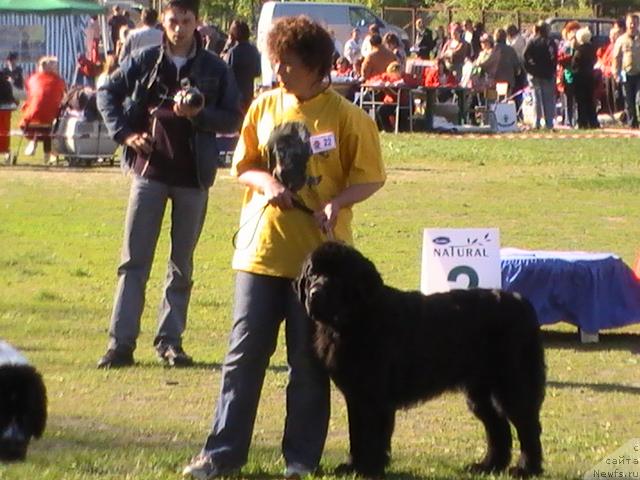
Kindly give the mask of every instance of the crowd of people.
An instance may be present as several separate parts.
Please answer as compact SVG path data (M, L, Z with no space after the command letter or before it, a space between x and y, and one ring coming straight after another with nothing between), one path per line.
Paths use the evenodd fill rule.
M612 113L626 107L623 118L630 127L637 128L637 96L640 65L637 15L629 15L624 19L616 21L610 31L608 44L595 48L589 28L576 21L568 21L559 40L551 37L548 24L541 22L523 31L513 24L486 33L483 23L453 22L446 28L439 26L433 31L426 26L424 19L417 19L415 27L415 40L409 51L414 59L427 60L428 67L419 70L418 76L408 67L405 49L395 34L389 32L381 35L377 25L370 25L363 38L361 30L355 27L336 61L332 76L337 83L352 78L369 85L382 84L394 86L464 87L474 92L470 102L487 101L486 95L494 97L497 83L506 84L506 97L514 100L521 120L521 108L524 91L531 90L535 112L533 127L553 128L557 117L557 105L561 104L561 122L568 126L582 128L599 128L598 111ZM395 70L397 66L414 75L403 75L392 81L388 77L388 68ZM387 129L387 118L379 118L379 127Z
M474 106L495 100L497 84L506 85L506 98L514 100L520 121L522 117L523 94L528 93L533 100L533 128L553 128L558 120L567 127L596 128L600 126L598 113L622 112L620 119L632 128L638 128L638 92L640 88L640 41L638 16L630 15L613 23L607 43L595 48L590 29L576 21L568 21L562 30L560 38L551 37L547 23L541 22L522 30L514 24L487 33L483 24L469 20L431 29L424 18L416 20L414 41L409 49L393 32L381 32L378 25L372 24L365 30L355 27L344 45L332 36L334 44L331 78L335 84L348 83L355 86L347 91L347 97L357 102L357 85L465 88L470 92L467 108L469 122L475 121ZM49 131L67 87L57 71L57 60L51 56L41 58L32 79L23 80L16 53L11 52L6 59L0 78L0 153L7 161L11 158L9 144L11 114L25 98L20 125L29 141L24 154L33 155L35 142L42 141L47 162L56 160L51 154ZM149 8L142 9L137 25L127 10L114 6L108 20L109 38L102 42L98 17L91 17L85 31L85 52L78 56L74 83L95 88L103 86L111 74L132 54L162 43L163 29L156 10ZM204 19L198 19L197 31L204 48L220 57L231 67L239 88L243 113L247 111L255 95L255 79L261 75L260 55L252 41L249 25L241 20L234 20L227 35ZM377 108L376 117L380 130L388 130L395 119L391 106L397 103L397 91L379 92L382 104ZM400 120L401 128L406 127L409 109L403 109ZM454 95L440 90L437 97L442 101L451 100ZM411 68L421 62L426 68ZM407 96L401 94L401 102L408 102Z

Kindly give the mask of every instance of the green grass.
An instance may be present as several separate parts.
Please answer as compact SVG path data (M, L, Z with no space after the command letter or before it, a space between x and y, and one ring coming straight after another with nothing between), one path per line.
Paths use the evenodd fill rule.
M151 346L168 248L168 222L164 227L149 285L135 368L119 371L96 371L95 364L105 348L129 182L117 169L47 169L36 166L0 168L0 336L18 346L44 374L50 402L48 427L44 438L32 444L27 463L0 467L0 479L178 479L180 470L201 445L211 421L230 324L233 273L230 268L231 238L237 226L241 189L224 169L211 192L209 213L197 252L195 281L185 345L199 362L197 369L169 370L157 365ZM439 139L417 135L382 136L389 179L382 192L357 208L354 228L357 245L376 263L388 283L406 289L418 288L422 228L430 227L499 227L503 246L536 249L613 251L631 264L640 247L640 139ZM572 326L560 324L545 328L549 384L542 414L546 479L574 479L640 432L640 325L605 333L597 345L579 345ZM482 428L466 409L462 395L450 394L398 415L392 463L388 475L390 479L469 479L462 466L482 456L484 445ZM267 375L245 479L278 478L283 468L279 448L284 416L285 357L281 342ZM344 400L334 391L332 420L322 467L328 472L343 460L349 444Z

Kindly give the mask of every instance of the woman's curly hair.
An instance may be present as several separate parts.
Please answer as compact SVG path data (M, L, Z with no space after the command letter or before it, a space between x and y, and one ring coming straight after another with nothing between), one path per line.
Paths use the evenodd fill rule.
M333 40L327 30L307 16L301 15L281 18L274 23L267 36L267 46L271 60L275 61L283 55L289 53L295 54L308 69L318 72L322 79L331 73L333 58L335 48Z

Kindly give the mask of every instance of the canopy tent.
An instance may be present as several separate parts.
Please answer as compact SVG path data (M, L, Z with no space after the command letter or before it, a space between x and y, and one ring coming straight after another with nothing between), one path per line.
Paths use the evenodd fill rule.
M84 40L86 27L91 15L104 14L105 7L89 0L0 0L0 58L4 59L10 51L16 51L26 76L34 71L38 58L44 55L55 55L59 61L61 75L69 85L74 75L77 56L85 51Z

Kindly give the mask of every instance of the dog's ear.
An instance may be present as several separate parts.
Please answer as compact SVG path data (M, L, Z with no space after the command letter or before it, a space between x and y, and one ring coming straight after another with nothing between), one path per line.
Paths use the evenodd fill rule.
M31 384L27 391L27 401L28 420L31 432L35 438L40 438L45 429L47 417L47 399L46 388L40 374L33 368L33 374L30 381Z
M352 265L351 273L352 279L349 283L351 291L351 296L357 301L363 303L377 296L379 290L384 284L381 276L372 262L355 249L352 249L350 254L354 256L354 261L347 264Z

